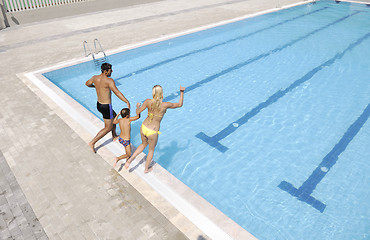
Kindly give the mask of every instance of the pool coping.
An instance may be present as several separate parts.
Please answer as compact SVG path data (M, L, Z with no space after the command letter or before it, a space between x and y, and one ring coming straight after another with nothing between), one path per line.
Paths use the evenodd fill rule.
M353 3L362 4L369 5L370 3L369 2L365 2L352 0L341 0L338 2L346 2Z
M144 174L142 161L146 154L141 153L130 166L134 166L133 174L125 170L117 171L123 177L148 200L183 233L190 238L192 235L193 228L180 219L184 217L188 219L211 239L258 239L251 234L171 174L157 163L151 174ZM43 73L85 62L91 61L92 59L82 58L62 62L53 66L25 73L20 73L16 75L51 108L87 143L102 127L102 121L66 93L43 76ZM192 33L253 17L316 1L310 0L259 12L195 28L134 44L127 45L106 52L107 56L117 53ZM113 165L113 157L122 154L124 151L121 145L116 142L111 142L109 137L106 136L98 142L104 144L97 152L108 164ZM182 214L182 216L178 215L158 198L163 198L174 208Z

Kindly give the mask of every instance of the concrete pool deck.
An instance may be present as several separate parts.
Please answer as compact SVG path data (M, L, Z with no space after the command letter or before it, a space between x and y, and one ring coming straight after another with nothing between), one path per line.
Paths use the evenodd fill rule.
M92 45L94 39L98 37L105 51L109 51L196 28L300 2L292 0L197 0L180 1L166 0L151 2L109 10L88 13L16 26L0 31L0 52L1 74L0 101L2 108L0 115L0 165L5 177L0 177L0 239L48 239L208 239L213 238L174 207L135 172L118 171L112 167L114 154L105 146L99 148L98 154L93 154L86 144L94 135L68 115L64 110L24 76L24 74L68 62L81 59L84 55L82 42L86 40ZM231 225L228 230L220 226L232 239L255 239L249 233ZM203 208L203 202L193 203L195 208Z

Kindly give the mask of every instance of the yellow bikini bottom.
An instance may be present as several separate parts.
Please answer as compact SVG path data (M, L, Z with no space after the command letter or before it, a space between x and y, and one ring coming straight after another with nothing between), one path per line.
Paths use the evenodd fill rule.
M142 123L141 129L144 136L148 137L154 134L158 134L158 135L162 133L159 131L157 131L150 129L143 124Z

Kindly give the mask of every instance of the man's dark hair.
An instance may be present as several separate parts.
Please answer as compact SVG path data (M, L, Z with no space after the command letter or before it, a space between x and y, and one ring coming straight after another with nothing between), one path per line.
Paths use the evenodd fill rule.
M128 115L130 114L130 109L128 108L124 108L121 110L121 114L122 118L124 118Z
M112 69L112 65L108 63L103 63L101 66L101 72L103 73L105 71L110 71L108 70Z

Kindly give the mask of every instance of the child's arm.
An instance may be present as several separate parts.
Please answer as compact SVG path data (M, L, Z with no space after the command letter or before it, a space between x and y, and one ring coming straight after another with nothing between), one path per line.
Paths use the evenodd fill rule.
M129 120L131 122L139 119L140 118L140 114L138 115L137 115L134 117L130 117Z
M117 114L113 121L113 124L117 124L120 122L118 120L119 114Z
M140 105L142 104L138 103L137 102L136 109L136 114L138 114L134 117L131 117L129 118L130 122L133 121L138 120L140 117L140 113L144 110L140 111Z

